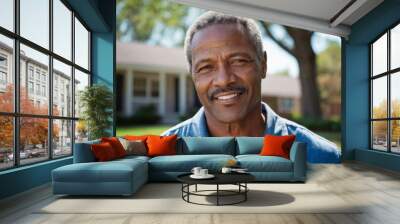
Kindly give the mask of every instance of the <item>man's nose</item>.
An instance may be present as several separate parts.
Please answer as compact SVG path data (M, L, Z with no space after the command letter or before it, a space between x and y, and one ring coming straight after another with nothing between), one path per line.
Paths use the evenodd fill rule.
M218 86L224 87L236 82L236 77L235 75L227 64L223 63L221 63L219 67L218 65L218 70L213 80L215 85Z

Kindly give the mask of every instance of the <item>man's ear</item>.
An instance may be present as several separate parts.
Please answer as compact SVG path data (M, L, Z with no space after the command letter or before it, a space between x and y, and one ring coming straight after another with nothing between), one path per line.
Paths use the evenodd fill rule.
M263 53L263 57L261 63L262 74L261 75L263 80L266 76L267 70L267 53L265 50Z

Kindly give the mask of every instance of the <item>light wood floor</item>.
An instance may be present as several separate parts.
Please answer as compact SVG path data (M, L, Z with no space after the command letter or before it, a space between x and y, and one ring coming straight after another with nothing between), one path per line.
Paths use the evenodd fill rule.
M113 214L41 214L33 213L37 208L54 200L49 184L7 199L0 202L0 223L27 223L31 224L68 223L84 223L127 224L131 223L144 224L187 224L205 224L209 223L213 224L226 223L233 224L244 223L248 224L257 223L302 223L306 224L321 223L359 223L400 224L400 174L391 172L357 163L346 163L338 165L312 165L308 174L308 182L321 185L350 203L354 201L363 202L368 205L363 208L361 213L351 214L233 214Z

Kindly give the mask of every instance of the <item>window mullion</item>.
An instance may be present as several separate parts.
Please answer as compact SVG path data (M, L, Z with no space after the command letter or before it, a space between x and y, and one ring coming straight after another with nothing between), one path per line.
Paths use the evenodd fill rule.
M53 59L52 55L49 55L49 61L48 82L48 89L49 107L48 112L50 117L48 120L48 145L49 159L53 159L53 137L52 139L53 133L53 118L52 120L53 112L53 63ZM53 0L49 0L49 48L50 52L53 52Z
M388 118L391 118L391 94L391 73L387 74L387 103L387 114ZM390 152L391 152L391 143L392 145L391 134L392 122L390 119L387 123L388 145L387 151ZM390 28L387 34L387 71L391 70L390 69Z
M71 18L71 22L72 26L71 31L72 38L71 39L71 47L72 45L71 52L71 58L73 66L71 68L71 85L72 97L71 114L72 112L71 117L76 118L75 113L75 23L74 19L75 17L75 13L76 12L72 11ZM71 126L72 124L71 137L71 145L72 155L74 154L75 136L75 132L76 120L73 120Z
M19 100L20 98L20 46L19 39L15 37L14 42L14 61L13 65L14 77L14 110L15 114L19 114L20 110ZM20 166L19 144L20 128L19 129L20 123L20 118L14 115L14 132L13 136L14 140L14 166ZM20 32L19 25L19 20L20 22L19 16L20 0L14 0L14 30L18 36Z

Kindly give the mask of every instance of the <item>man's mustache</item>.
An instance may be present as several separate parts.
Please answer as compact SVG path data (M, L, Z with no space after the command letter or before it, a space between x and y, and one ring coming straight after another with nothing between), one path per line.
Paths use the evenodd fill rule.
M238 85L233 85L223 88L214 88L209 90L208 92L208 96L209 100L212 100L216 97L214 96L223 92L228 92L232 91L233 92L237 92L242 93L246 91L246 88L244 86Z

